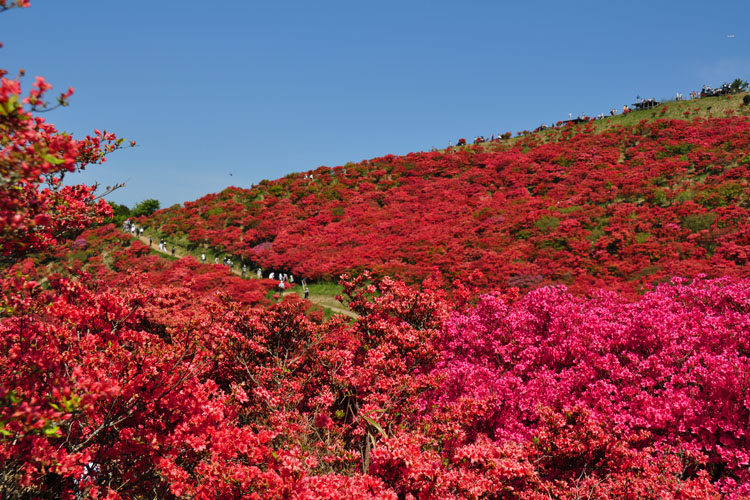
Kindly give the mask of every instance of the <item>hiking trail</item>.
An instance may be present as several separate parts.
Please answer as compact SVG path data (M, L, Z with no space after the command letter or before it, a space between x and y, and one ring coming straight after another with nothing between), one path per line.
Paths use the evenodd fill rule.
M345 308L342 303L331 297L324 295L310 294L307 300L324 308L328 308L334 312L340 314L356 319L360 317L358 314ZM174 247L175 251L173 257L180 258L193 255L178 246L174 245L168 245L169 248ZM149 236L139 234L138 238L144 245L149 246ZM151 245L151 249L165 255L172 256L171 250L164 251ZM231 269L232 273L241 277L242 274L240 269ZM255 272L248 272L247 277L251 279L257 279ZM295 291L284 291L281 296L289 294L300 294ZM211 265L207 261L205 264ZM132 236L134 234L128 233Z

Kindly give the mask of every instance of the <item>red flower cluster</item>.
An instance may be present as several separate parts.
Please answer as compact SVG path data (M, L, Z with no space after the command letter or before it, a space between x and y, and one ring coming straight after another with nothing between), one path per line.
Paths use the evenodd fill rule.
M94 194L95 187L79 185L63 187L62 180L65 174L83 169L86 165L105 162L105 155L119 148L123 141L110 133L98 131L82 140L74 140L71 135L58 133L56 128L24 108L24 103L36 110L45 108L44 96L52 87L42 78L38 76L27 97L22 97L20 81L5 78L6 72L0 69L0 179L0 256L13 259L25 253L46 248L55 243L57 238L71 236L102 216L111 214L109 206L104 200L97 200ZM72 88L57 98L59 104L64 105L72 94ZM5 2L0 7L5 8Z
M540 441L539 431L549 407L560 413L584 408L587 420L604 431L617 433L621 440L633 440L656 450L672 450L700 461L708 478L718 482L719 487L733 490L737 481L744 484L737 493L750 494L750 434L747 427L750 420L750 336L750 281L733 282L726 279L687 283L677 278L631 304L613 293L599 293L588 299L577 299L561 289L545 288L531 293L513 305L487 295L468 313L451 317L439 342L443 352L434 374L443 382L427 401L438 421L466 423L453 431L472 439L478 435L490 436L496 442Z

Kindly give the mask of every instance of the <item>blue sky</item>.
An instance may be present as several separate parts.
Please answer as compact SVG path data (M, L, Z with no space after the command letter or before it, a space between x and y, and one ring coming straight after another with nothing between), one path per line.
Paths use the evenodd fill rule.
M59 90L76 88L70 107L47 113L46 118L63 130L82 136L97 127L137 141L139 147L114 153L104 166L95 166L75 179L82 182L128 183L107 199L130 205L147 198L158 198L164 206L191 200L231 185L246 187L263 179L380 156L443 147L459 138L527 129L583 113L594 115L633 102L636 96L663 98L740 77L750 80L750 1L728 0L717 6L705 1L568 1L507 2L487 1L245 1L203 2L177 1L32 0L32 7L0 14L0 66L15 74L20 67L28 71L24 86L28 89L35 75L42 75Z

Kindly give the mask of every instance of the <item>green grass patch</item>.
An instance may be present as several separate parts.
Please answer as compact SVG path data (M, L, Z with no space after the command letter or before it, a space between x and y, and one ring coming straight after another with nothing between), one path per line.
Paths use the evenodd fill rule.
M310 294L317 295L324 295L334 297L343 293L343 287L337 283L331 282L321 282L319 283L309 283L308 287Z
M179 260L180 257L174 256L172 256L168 254L160 252L156 249L155 248L151 248L148 252L152 255L156 255L170 261L174 261Z

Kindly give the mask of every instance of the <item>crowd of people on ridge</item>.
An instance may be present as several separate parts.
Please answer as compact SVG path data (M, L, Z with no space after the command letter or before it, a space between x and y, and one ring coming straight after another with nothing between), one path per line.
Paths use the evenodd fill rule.
M713 88L703 85L701 91L692 91L688 94L690 100L707 97L713 97L731 94L738 91L731 85L725 82L721 87ZM601 113L593 118L583 113L574 118L571 112L567 118L569 119L556 122L556 124L548 125L544 123L535 129L534 132L542 131L571 123L575 124L591 120L602 119L606 117L605 113ZM642 98L638 95L636 98L636 102L630 105L624 104L621 114L627 114L634 110L650 109L659 106L661 103L654 98ZM510 139L511 133L499 134L492 134L489 139L481 135L477 136L473 142L475 144L498 141L504 139ZM685 100L681 92L676 92L675 97L676 102ZM466 139L462 138L456 142L456 146L462 146L467 144ZM618 114L617 108L613 108L609 110L609 116L614 116ZM453 147L452 143L450 140L448 146L449 149Z

